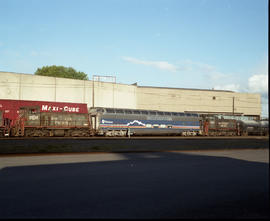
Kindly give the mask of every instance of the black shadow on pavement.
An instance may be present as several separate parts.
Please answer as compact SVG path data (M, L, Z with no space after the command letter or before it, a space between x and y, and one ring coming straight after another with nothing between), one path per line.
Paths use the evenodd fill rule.
M152 218L159 218L163 219L172 218L269 218L269 163L252 162L224 157L203 156L180 153L166 152L168 153L120 153L124 160L97 162L9 167L0 170L0 218L125 218L129 219Z

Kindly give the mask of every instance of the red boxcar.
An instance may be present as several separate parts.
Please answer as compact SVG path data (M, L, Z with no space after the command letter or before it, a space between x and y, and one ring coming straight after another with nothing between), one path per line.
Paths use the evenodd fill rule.
M88 115L87 104L79 103L69 103L59 102L39 101L13 100L1 99L0 102L0 135L5 136L89 136L90 130L90 124Z

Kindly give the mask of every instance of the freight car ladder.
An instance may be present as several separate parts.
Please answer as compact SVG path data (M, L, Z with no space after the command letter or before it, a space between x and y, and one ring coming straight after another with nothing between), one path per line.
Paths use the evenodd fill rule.
M20 118L16 120L15 126L15 130L14 132L15 136L24 136L24 122L23 118Z
M10 134L10 128L5 127L4 130L4 136L9 136Z
M4 136L10 136L11 127L11 123L10 119L6 118L4 118Z

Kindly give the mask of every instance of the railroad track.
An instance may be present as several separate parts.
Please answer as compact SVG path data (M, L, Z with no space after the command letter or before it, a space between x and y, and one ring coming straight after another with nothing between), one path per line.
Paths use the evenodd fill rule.
M42 140L46 139L53 140L66 140L70 139L95 140L117 140L121 139L125 140L140 139L169 139L218 139L269 139L269 136L134 136L130 137L82 137L1 137L0 140Z

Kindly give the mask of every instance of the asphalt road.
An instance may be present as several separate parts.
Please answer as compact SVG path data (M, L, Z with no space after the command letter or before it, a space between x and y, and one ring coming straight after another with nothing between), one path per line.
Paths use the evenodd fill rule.
M269 149L262 149L250 150L202 151L190 151L139 153L123 153L67 154L36 156L18 156L1 157L0 182L0 218L126 218L130 219L153 218L269 218Z

